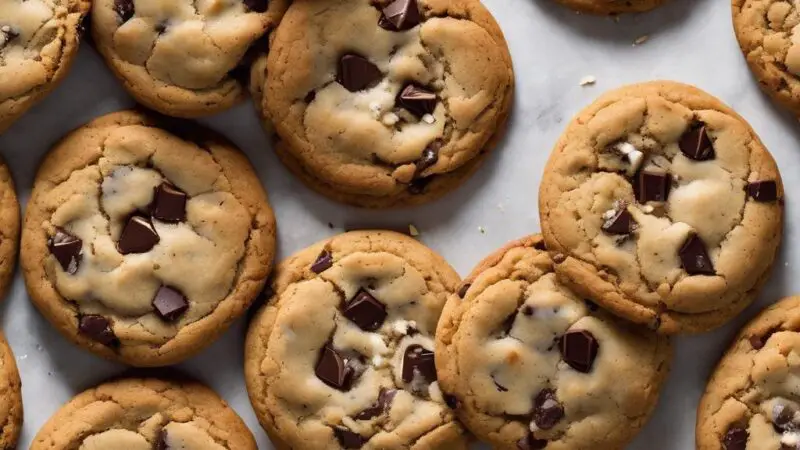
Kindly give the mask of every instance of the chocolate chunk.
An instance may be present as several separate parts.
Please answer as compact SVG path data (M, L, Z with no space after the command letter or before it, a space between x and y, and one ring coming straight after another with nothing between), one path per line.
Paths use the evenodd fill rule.
M81 259L82 249L82 240L74 235L61 228L57 228L54 236L49 239L48 244L49 250L59 263L65 272L71 274L75 274L78 270Z
M390 31L404 31L412 28L420 23L421 19L416 0L395 0L383 9L378 23L380 27Z
M181 292L166 286L161 286L157 292L152 302L152 305L157 314L164 320L169 321L174 321L180 317L189 307L188 302Z
M124 228L118 242L118 249L122 254L137 253L143 253L152 249L160 240L160 239L151 221L143 216L135 215L130 218Z
M587 373L591 371L593 363L598 353L599 345L597 341L589 331L583 330L573 330L566 333L560 340L560 349L563 360L571 367L576 370L583 373Z
M397 393L397 390L382 388L376 401L373 405L364 410L354 417L355 420L368 420L381 415L389 410L392 402Z
M682 266L690 275L715 275L715 270L708 254L704 243L698 235L691 233L688 237L679 251L679 255L681 260Z
M524 305L520 310L520 311L524 316L528 317L532 316L535 312L535 308L533 306L529 305Z
M684 133L680 139L679 143L679 147L682 153L687 157L693 160L700 161L704 161L714 159L715 155L712 143L707 133L707 127L701 123L697 123Z
M623 235L630 234L633 230L635 222L632 215L628 212L627 207L622 207L614 212L614 216L606 220L602 226L603 230L610 234Z
M644 170L639 172L635 185L636 197L639 203L643 204L649 201L662 202L666 202L671 185L671 175L663 173Z
M728 429L728 430L723 438L722 442L724 450L745 450L747 445L747 441L749 437L749 433L745 429L737 426Z
M533 246L534 248L538 250L545 251L547 250L546 244L545 244L544 240L538 240Z
M416 178L410 182L408 189L411 194L415 195L419 195L424 193L427 186L433 180L434 176L427 176L429 177Z
M382 79L383 75L378 67L363 57L355 54L347 54L341 57L338 65L337 82L351 92L357 92L374 86Z
M407 383L411 383L417 373L428 382L436 381L437 377L433 352L417 344L407 347L404 357L402 371L402 379Z
M6 46L12 41L19 36L19 33L13 28L9 25L2 25L0 28L0 49L2 49Z
M187 195L175 187L167 183L163 183L155 189L153 202L151 206L151 215L157 219L167 222L183 222L186 218L186 207Z
M244 5L248 10L260 13L267 12L269 0L244 0Z
M153 445L153 450L169 450L169 447L167 443L167 432L163 427Z
M555 392L551 389L542 389L534 400L533 421L539 429L548 430L554 427L564 416L564 411L563 407L557 400Z
M471 286L471 284L467 283L463 284L462 284L457 293L459 297L463 299Z
M315 273L319 274L331 267L333 263L333 258L331 253L327 249L323 249L317 258L317 260L312 264L311 269Z
M367 440L360 435L348 429L341 427L334 427L333 430L335 435L341 446L347 449L359 449L365 444Z
M387 314L386 307L363 288L344 306L343 315L360 327L363 331L374 331L380 328L386 318Z
M786 405L778 403L773 408L773 426L781 432L798 430L798 424L794 421L796 410L789 405Z
M749 182L747 188L748 195L754 200L758 202L772 202L777 200L778 196L777 183L773 180L763 180L759 181Z
M315 369L315 373L323 382L332 387L339 390L346 391L351 389L355 370L348 364L348 360L341 354L328 344L322 349L320 357Z
M421 158L416 161L416 167L414 176L417 177L423 172L437 163L438 159L438 154L441 146L437 143L433 143L424 149L422 153Z
M121 23L125 23L133 17L135 12L134 9L134 4L133 0L114 0L114 9L117 15L120 19Z
M100 343L107 346L115 346L119 344L119 341L112 330L110 322L104 317L100 315L84 315L79 317L79 332Z
M764 339L761 338L763 337L753 335L749 337L749 341L753 349L758 350L762 349L766 343Z
M417 117L421 117L427 114L432 114L436 108L437 98L435 93L417 85L413 84L408 84L399 94L396 99L396 104L401 107L407 110Z
M458 408L459 404L459 401L457 397L451 394L443 393L443 398L446 404L449 408L454 409Z
M530 433L519 440L516 445L519 450L539 450L543 449L548 445L548 441L536 438L532 433Z

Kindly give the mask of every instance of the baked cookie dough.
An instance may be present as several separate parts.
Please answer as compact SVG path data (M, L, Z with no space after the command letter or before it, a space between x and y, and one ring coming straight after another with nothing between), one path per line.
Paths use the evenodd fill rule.
M548 249L556 253L556 271L575 292L594 299L613 313L665 333L699 332L712 329L731 319L752 302L768 276L782 236L783 190L777 166L751 127L735 112L710 95L691 86L673 82L661 81L628 86L605 94L575 117L556 145L543 174L539 202L541 224Z
M363 207L405 206L430 201L455 188L474 172L503 133L513 97L514 78L510 56L502 33L493 18L478 0L295 0L274 34L267 63L261 110L275 128L279 139L275 150L290 170L316 191L335 200Z
M698 450L783 450L796 449L800 444L800 399L798 386L800 369L800 297L795 296L784 299L768 308L750 322L741 330L728 351L722 358L709 380L705 393L701 400L697 415L696 441Z
M186 380L164 380L152 378L124 378L101 384L78 395L56 412L36 435L29 450L109 450L113 449L136 450L258 450L252 434L240 417L214 392L200 383Z
M52 90L67 73L78 50L83 20L88 13L91 5L90 0L0 0L0 81L0 133L6 130L15 120Z
M645 12L655 8L663 3L666 0L557 0L557 1L574 10L581 12L604 15L611 15L625 13Z
M447 297L459 284L459 277L441 257L412 238L390 231L355 231L336 236L307 248L284 261L277 268L271 288L271 299L254 317L247 335L245 355L245 378L250 398L259 419L277 449L406 449L423 450L467 448L467 436L448 407L439 387L434 362L434 331Z
M15 449L23 421L23 410L21 392L21 383L14 355L4 336L0 332L0 393L3 393L0 397L0 448L7 449Z
M275 241L275 221L265 193L247 158L226 140L198 126L155 119L133 110L106 115L71 133L50 152L39 169L27 209L23 233L21 262L29 295L44 316L71 341L102 356L137 366L171 365L204 349L245 311L261 290L273 260Z
M266 42L258 40L278 24L290 0L130 0L95 0L92 12L92 33L98 49L130 94L143 105L167 115L179 117L197 117L213 114L229 108L242 100L247 90L247 81L238 74L249 72L248 49L262 46L266 52Z
M646 423L657 402L661 386L669 370L672 352L669 338L617 319L572 292L557 280L553 263L540 236L532 236L509 244L480 263L456 293L450 295L436 333L436 364L441 389L452 397L458 417L478 438L495 448L513 450L554 449L622 449Z
M5 162L0 157L0 300L5 296L12 281L17 258L20 228L20 215L19 204L16 196L13 179Z

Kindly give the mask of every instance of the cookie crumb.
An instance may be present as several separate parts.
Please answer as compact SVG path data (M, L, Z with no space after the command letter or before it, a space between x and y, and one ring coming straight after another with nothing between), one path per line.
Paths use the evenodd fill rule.
M429 114L426 114L422 116L422 121L428 124L433 124L435 121L435 119L433 115Z
M412 224L409 224L408 226L409 230L409 234L413 237L418 237L420 234L419 230Z
M579 83L582 87L586 86L590 86L595 84L597 80L595 76L589 75L582 77Z
M485 234L486 233L486 229L482 226L478 226L478 230L481 234Z
M633 46L636 46L644 44L649 38L649 35L643 35L635 39L634 43L633 41Z
M327 224L329 229L333 229L334 227L334 226L331 222L327 222L329 223Z

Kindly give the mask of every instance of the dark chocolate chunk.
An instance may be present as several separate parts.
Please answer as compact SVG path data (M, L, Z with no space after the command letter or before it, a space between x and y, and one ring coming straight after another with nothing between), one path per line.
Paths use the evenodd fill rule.
M538 428L544 430L548 430L554 427L564 416L564 411L563 407L557 400L555 392L551 389L543 389L536 397L534 401L534 406L532 418Z
M135 215L130 218L124 228L118 242L118 249L122 254L137 253L143 253L152 249L160 240L160 239L151 221L143 216Z
M153 445L153 450L169 450L169 447L167 443L167 431L162 428Z
M644 170L639 172L635 185L636 196L639 203L645 203L649 201L662 202L666 202L671 186L671 177L669 174Z
M367 440L360 435L348 429L341 427L334 427L333 430L336 437L342 447L346 449L359 449L365 444Z
M107 346L115 346L119 344L119 342L112 329L109 320L100 315L95 315L83 315L79 317L79 332L93 340Z
M79 267L81 261L82 247L82 240L74 235L61 228L57 228L55 235L50 238L48 242L48 246L49 250L59 263L65 272L71 274L75 274Z
M114 0L114 8L117 15L120 19L121 23L125 23L133 17L135 12L134 9L134 0Z
M398 391L391 389L382 388L376 401L373 405L364 410L354 417L355 420L368 420L381 415L388 411L391 407L391 404Z
M267 12L269 0L244 0L244 5L248 10L260 13Z
M759 202L772 202L778 199L777 183L773 180L763 180L761 181L748 182L747 188L748 196Z
M635 222L632 215L628 212L627 207L620 207L610 219L606 220L602 226L603 230L610 234L625 235L632 232Z
M540 240L536 242L533 247L538 250L545 251L547 250L544 240Z
M151 206L151 215L157 219L167 222L183 222L186 218L186 207L187 195L175 187L167 183L163 183L155 189L153 202Z
M437 163L438 159L438 154L441 146L437 143L433 143L424 149L420 158L416 162L416 167L414 176L417 177L423 172Z
M360 289L357 293L343 308L343 315L360 327L363 331L374 331L380 328L386 318L387 314L385 306L364 289Z
M421 117L427 114L432 114L435 109L437 101L437 97L435 93L417 85L413 84L409 84L400 92L396 99L396 104L401 107L407 110L417 117Z
M434 176L427 176L429 177L416 178L410 182L408 189L411 194L415 195L419 195L424 193L427 186L433 180Z
M798 424L793 420L797 411L792 406L778 403L773 408L773 426L781 432L790 431L798 430Z
M451 394L443 393L443 398L446 404L449 408L454 409L458 408L459 404L458 398L455 396Z
M317 258L317 260L312 264L311 269L313 272L319 274L331 267L333 263L333 258L331 253L327 249L323 249Z
M402 378L406 383L411 383L417 373L428 382L436 381L437 378L433 352L415 344L407 347L404 357L402 371Z
M467 283L463 284L462 284L457 293L459 297L463 299L471 286L471 284Z
M355 371L348 363L347 359L330 345L326 345L322 350L315 369L315 373L319 379L328 385L336 389L344 391L349 390L352 386Z
M599 348L598 342L590 332L585 330L573 330L567 332L560 340L560 349L563 360L571 367L576 370L583 373L587 373L591 371L593 363L597 355Z
M764 347L770 337L776 332L780 331L780 327L775 327L770 329L760 336L756 335L750 336L749 340L753 349L758 350Z
M724 450L745 450L747 445L747 441L749 437L747 430L738 426L729 428L722 440Z
M684 133L680 139L679 143L679 147L682 153L687 157L693 160L700 161L704 161L714 159L715 155L714 149L710 138L709 138L705 124L697 123Z
M715 275L715 270L708 254L704 243L698 235L691 233L688 237L679 251L679 255L681 260L682 266L687 273L691 275Z
M152 302L152 305L155 311L163 320L170 321L174 321L180 317L189 307L188 302L182 293L174 289L167 286L161 286L157 292Z
M529 434L519 440L516 445L519 450L539 450L543 449L548 445L548 441L536 438L532 433L527 433Z
M337 82L351 92L357 92L374 86L382 79L383 75L378 67L363 57L355 54L347 54L341 57L338 65Z
M395 0L383 9L379 22L380 27L390 31L402 31L410 29L414 27L420 23L421 19L416 0Z

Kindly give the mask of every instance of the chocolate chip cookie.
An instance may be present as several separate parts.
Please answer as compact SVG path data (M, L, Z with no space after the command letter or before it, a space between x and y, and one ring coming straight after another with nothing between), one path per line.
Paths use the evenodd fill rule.
M0 390L3 394L0 398L0 448L7 449L15 449L23 421L23 410L21 392L21 383L14 355L4 336L0 333Z
M607 93L576 116L558 142L545 169L540 190L539 206L543 234L549 249L556 253L556 270L577 293L592 298L615 314L665 333L699 332L715 328L733 317L753 301L768 276L782 236L783 190L777 165L750 126L738 114L707 93L685 84L662 81L629 86Z
M138 366L156 366L177 363L206 347L244 312L262 288L274 255L275 223L265 193L248 160L227 140L195 125L149 117L133 110L106 115L69 134L47 155L38 172L24 221L21 261L29 296L46 318L70 340L102 356Z
M742 51L751 69L762 88L779 103L796 114L800 114L800 11L796 2L784 0L732 0L732 8L734 28Z
M335 200L364 207L386 207L425 203L453 189L473 173L503 133L513 97L514 81L511 60L503 34L489 12L476 0L294 0L274 35L267 63L261 108L278 133L277 153L288 168L313 189Z
M76 396L53 415L34 438L29 450L106 450L110 449L143 450L189 449L194 450L256 450L257 446L252 434L238 415L214 392L200 383L186 380L166 380L151 378L124 378L101 384Z
M254 317L247 335L245 357L245 377L250 398L260 421L277 449L466 449L467 439L440 390L434 360L436 349L433 338L437 322L448 295L456 288L460 278L442 258L410 237L387 231L357 231L339 235L304 250L282 262L276 270L268 303Z
M595 14L606 15L641 12L648 11L662 4L666 0L556 0L559 2L577 11Z
M20 215L19 204L16 196L13 179L5 162L0 157L0 300L4 297L12 281L17 257L20 227Z
M52 90L67 73L78 50L83 20L88 13L91 5L90 0L0 0L0 81L0 133L6 130L15 120Z
M452 397L458 417L476 436L496 449L522 450L545 449L622 449L645 424L656 404L661 386L669 370L672 351L669 339L615 318L574 293L558 281L552 260L540 236L531 236L509 244L480 263L448 301L436 332L436 365L441 389Z
M195 117L213 114L229 108L241 100L247 91L247 79L238 75L249 72L248 50L252 47L266 50L266 42L258 40L278 24L290 0L211 0L202 2L163 0L96 0L92 12L92 33L98 48L108 64L134 98L148 107L168 115L180 117Z
M793 449L800 447L800 402L797 373L800 369L800 297L795 296L782 300L766 309L741 330L728 351L722 358L709 380L706 390L698 408L696 438L698 450Z

